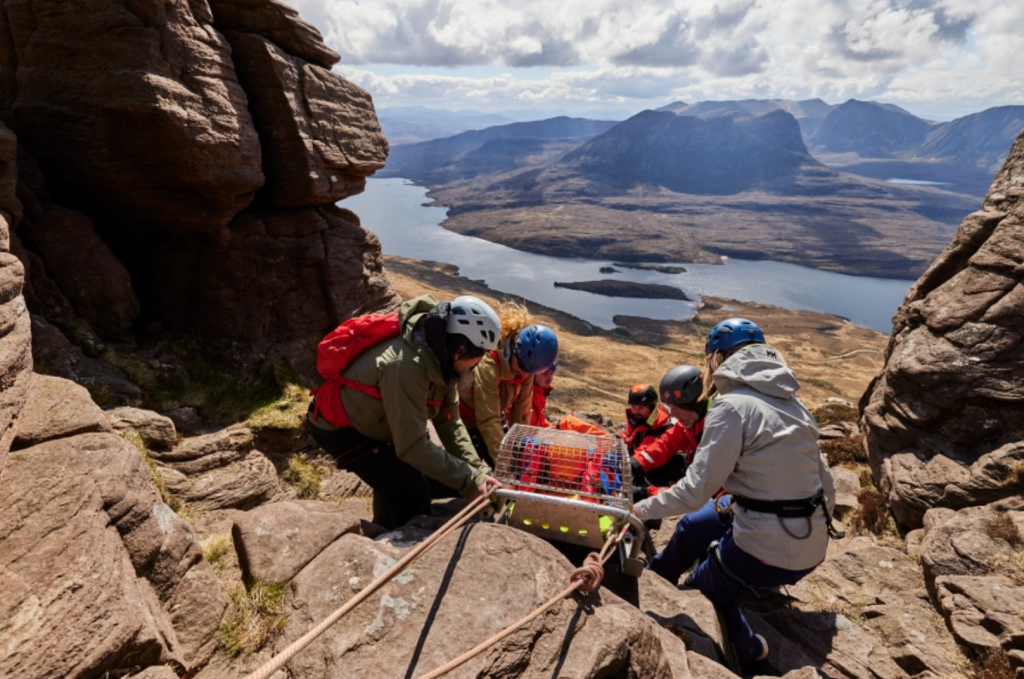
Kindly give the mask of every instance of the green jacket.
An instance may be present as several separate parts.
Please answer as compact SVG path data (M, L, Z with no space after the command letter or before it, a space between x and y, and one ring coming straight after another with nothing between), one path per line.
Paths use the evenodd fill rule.
M467 409L475 414L475 420L468 423L479 430L493 460L497 463L498 454L504 435L502 424L502 414L507 413L509 427L515 424L529 424L532 413L533 376L529 375L520 382L513 373L505 350L506 344L502 340L497 349L498 361L488 352L474 370L474 379L471 387L462 389L459 395Z
M476 453L458 411L458 394L456 385L446 386L439 360L426 343L421 330L415 333L416 323L439 303L431 296L425 295L405 302L399 310L400 336L369 348L344 371L344 377L363 384L377 386L383 398L378 400L353 389L341 387L342 405L354 428L369 438L393 443L398 457L429 477L457 490L466 498L485 482L486 467ZM431 420L444 447L431 443L427 429L427 420Z

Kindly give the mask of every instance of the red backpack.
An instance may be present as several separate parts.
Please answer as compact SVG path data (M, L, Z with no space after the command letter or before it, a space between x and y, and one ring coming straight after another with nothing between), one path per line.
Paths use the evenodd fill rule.
M341 398L341 386L349 387L378 400L382 398L380 390L375 387L361 384L345 378L343 373L350 364L370 347L400 335L400 327L398 311L388 314L368 314L347 319L318 344L316 368L325 381L316 392L314 417L321 417L334 426L341 428L352 427L351 423L344 410Z

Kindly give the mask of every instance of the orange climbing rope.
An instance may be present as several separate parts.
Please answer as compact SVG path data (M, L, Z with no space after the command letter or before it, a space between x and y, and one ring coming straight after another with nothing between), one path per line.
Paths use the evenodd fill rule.
M267 679L342 617L402 572L409 565L463 524L490 501L493 490L472 502L435 533L415 547L387 571L317 625L263 665L248 675L245 679ZM614 546L620 542L629 528L627 524L617 533L609 536L600 554L590 553L582 566L574 571L570 577L570 585L537 609L511 626L441 667L419 678L436 679L471 659L495 643L507 637L533 620L574 592L590 593L599 587L604 577L603 566L611 556Z

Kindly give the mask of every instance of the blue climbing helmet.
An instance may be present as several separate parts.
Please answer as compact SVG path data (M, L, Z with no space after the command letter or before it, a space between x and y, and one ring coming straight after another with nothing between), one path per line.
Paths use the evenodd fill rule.
M521 367L531 374L538 374L547 370L556 362L558 350L558 341L555 332L547 326L536 324L521 330L516 341L515 353Z
M705 348L705 354L709 355L716 351L726 352L739 344L750 342L765 344L764 332L752 321L742 318L731 318L722 321L713 327L708 336Z

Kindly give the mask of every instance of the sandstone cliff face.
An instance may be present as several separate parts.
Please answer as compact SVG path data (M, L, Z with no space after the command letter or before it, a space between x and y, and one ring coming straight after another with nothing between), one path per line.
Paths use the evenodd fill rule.
M84 7L28 0L3 6L0 25L0 118L18 135L21 181L6 189L27 206L13 246L29 270L28 306L72 336L95 334L105 340L130 341L141 327L179 331L210 340L244 341L252 356L263 357L276 346L286 346L297 357L333 326L354 312L393 308L399 300L384 272L378 239L362 228L356 215L333 208L333 202L363 190L366 177L382 167L388 151L369 94L328 70L339 58L295 11L272 0L207 2L102 0Z
M24 269L18 258L10 254L10 233L23 209L15 194L17 171L15 161L16 137L7 129L0 125L0 480L2 480L4 465L15 434L15 422L24 404L32 369L31 323L23 295Z
M1024 283L1024 134L1018 138L1002 170L998 173L980 211L967 217L951 244L910 290L895 317L886 366L861 401L869 455L876 479L902 525L920 527L924 513L931 507L960 508L985 504L1023 492L1024 470Z

